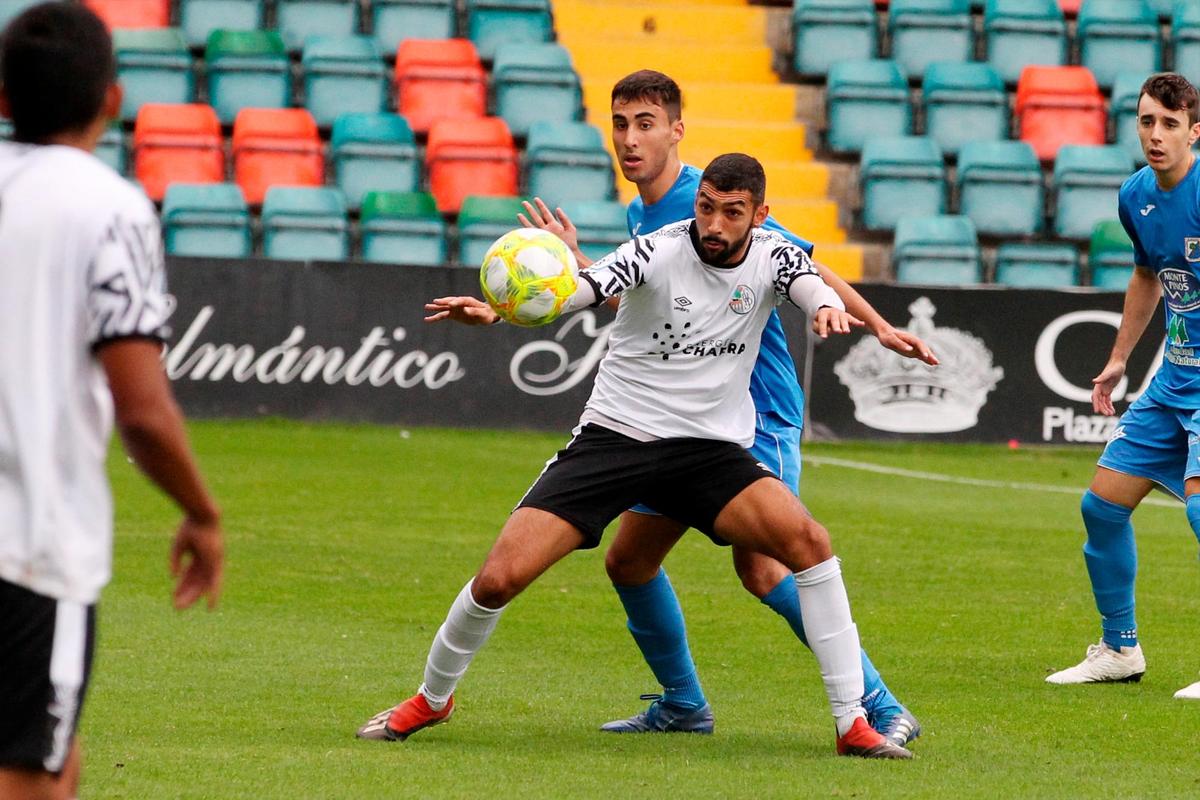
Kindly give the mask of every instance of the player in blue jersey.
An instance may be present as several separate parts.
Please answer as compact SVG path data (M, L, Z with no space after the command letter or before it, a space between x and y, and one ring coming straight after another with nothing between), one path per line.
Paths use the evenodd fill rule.
M602 726L609 732L712 732L714 716L702 690L687 640L681 607L661 563L687 528L642 506L622 515L619 531L607 553L606 568L627 613L629 630L663 689L646 711ZM684 134L679 86L668 75L645 69L620 80L612 90L612 136L623 176L637 185L639 194L628 207L627 220L630 235L648 234L665 225L692 217L701 170L681 163L677 147ZM773 314L764 332L750 387L757 413L756 442L750 451L798 493L804 399L778 314ZM745 588L784 618L799 639L807 644L794 578L780 562L747 549L733 547L734 566ZM896 744L905 745L921 733L918 722L893 695L863 651L864 701L870 724ZM851 313L863 320L884 346L935 365L936 359L921 339L892 327L849 285L825 267L818 265L825 281L837 291ZM563 237L584 265L590 261L579 251L575 229L560 208L553 213L537 199L520 222L549 229ZM812 246L768 217L764 227L777 230L812 254Z
M1093 382L1093 406L1098 413L1114 415L1113 392L1123 383L1127 358L1152 317L1161 296L1165 303L1167 333L1163 362L1143 394L1122 414L1080 505L1087 536L1083 551L1101 621L1102 641L1087 648L1087 656L1080 664L1048 676L1047 681L1054 684L1139 681L1147 666L1138 639L1135 611L1136 544L1130 519L1133 511L1156 485L1185 500L1187 521L1200 538L1200 356L1196 349L1200 344L1200 173L1191 147L1200 137L1200 95L1182 75L1169 73L1152 76L1142 87L1137 106L1137 131L1148 165L1127 179L1119 192L1118 217L1133 242L1135 267L1125 295L1123 315L1108 362ZM1199 681L1174 694L1179 699L1200 699Z

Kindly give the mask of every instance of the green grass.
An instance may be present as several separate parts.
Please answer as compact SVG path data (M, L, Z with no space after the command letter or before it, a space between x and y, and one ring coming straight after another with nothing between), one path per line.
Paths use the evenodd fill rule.
M1118 792L1125 798L1196 797L1200 790L1194 755L1199 706L1172 700L1171 693L1197 677L1197 547L1180 508L1145 507L1135 516L1140 547L1139 617L1151 668L1141 685L1056 688L1043 684L1044 674L1076 662L1099 633L1082 558L1077 496L918 482L810 463L803 474L804 500L834 535L863 642L889 683L927 727L912 763L875 763L833 757L833 727L814 661L779 619L739 587L726 552L689 533L667 562L689 621L693 652L718 721L716 736L611 737L595 731L599 723L640 709L636 694L656 687L626 631L598 549L568 557L514 603L459 689L456 718L401 745L355 741L352 733L367 717L416 689L429 643L450 602L480 562L505 516L564 436L269 423L195 423L194 444L227 516L228 560L226 592L217 613L170 611L165 551L176 513L115 451L111 468L118 508L115 577L101 604L100 648L82 730L86 754L82 798L161 798L558 797L963 797L1072 798ZM1083 487L1091 476L1094 450L1017 450L981 446L806 444L806 453L971 477Z

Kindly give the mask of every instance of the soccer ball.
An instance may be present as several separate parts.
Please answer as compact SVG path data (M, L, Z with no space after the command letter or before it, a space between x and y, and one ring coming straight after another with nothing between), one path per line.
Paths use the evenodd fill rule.
M481 288L485 299L502 319L516 325L528 327L544 325L560 316L564 303L577 289L577 266L575 257L568 247L554 234L537 228L519 228L504 234L491 245L483 260L480 276Z

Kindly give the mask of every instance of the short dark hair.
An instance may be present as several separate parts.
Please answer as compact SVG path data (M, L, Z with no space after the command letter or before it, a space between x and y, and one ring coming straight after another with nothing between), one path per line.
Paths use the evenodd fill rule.
M761 206L765 200L766 177L763 167L757 159L742 153L722 154L711 161L701 176L701 183L707 182L720 192L748 191L755 207Z
M9 101L15 140L28 143L41 143L58 134L81 130L93 122L101 111L106 92L115 80L115 64L111 37L104 23L89 9L81 4L62 2L46 2L28 9L14 19L0 35L0 81Z
M1170 111L1186 110L1189 124L1193 125L1200 121L1200 95L1194 85L1183 76L1177 73L1161 73L1150 76L1143 84L1138 97L1139 103L1142 95L1148 95Z
M671 121L681 118L682 96L679 85L671 78L663 73L652 70L639 70L619 80L612 89L611 102L645 101L663 107Z

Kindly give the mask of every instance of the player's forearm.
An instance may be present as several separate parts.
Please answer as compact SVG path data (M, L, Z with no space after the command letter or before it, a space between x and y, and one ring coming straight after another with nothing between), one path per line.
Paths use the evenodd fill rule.
M1143 334L1156 309L1161 296L1161 285L1154 274L1148 268L1136 267L1126 291L1121 321L1110 357L1109 362L1125 363L1136 344Z
M219 520L220 512L204 484L187 442L182 413L173 400L165 400L149 408L144 408L118 415L117 427L128 454L149 479L177 503L187 516L197 522L212 524Z
M821 307L826 306L846 311L846 306L836 292L817 275L809 273L796 277L788 288L788 296L792 303L806 312L811 319Z
M566 302L563 306L563 313L572 312L595 306L600 298L592 281L581 276L577 283L576 291Z
M876 335L892 327L853 287L829 268L821 263L813 261L819 271L822 278L837 294L844 304L844 310L865 322L868 329Z

